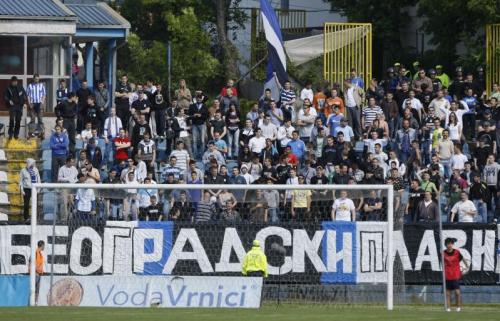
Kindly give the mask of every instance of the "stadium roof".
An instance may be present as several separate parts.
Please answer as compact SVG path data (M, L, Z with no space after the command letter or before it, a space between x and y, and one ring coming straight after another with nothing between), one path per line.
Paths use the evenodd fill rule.
M77 28L98 28L102 27L109 28L130 28L130 23L105 3L101 2L87 3L72 3L68 1L64 4L70 10L75 13L78 19L77 24Z
M0 0L0 19L17 19L40 20L75 20L77 19L76 15L72 12L63 4L57 0Z
M67 0L64 3L58 0L0 0L0 19L42 20L49 20L53 21L64 20L75 20L77 24L76 28L82 28L86 29L93 28L121 28L130 29L130 23L105 3L89 0L81 0L77 1Z

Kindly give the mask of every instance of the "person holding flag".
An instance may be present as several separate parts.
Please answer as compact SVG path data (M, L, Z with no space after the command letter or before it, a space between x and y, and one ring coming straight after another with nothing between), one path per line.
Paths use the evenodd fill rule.
M260 4L262 20L268 51L268 61L266 77L266 81L263 87L271 90L272 99L276 101L280 100L281 92L281 84L286 85L285 82L288 80L286 58L284 45L278 18L269 0L260 0Z

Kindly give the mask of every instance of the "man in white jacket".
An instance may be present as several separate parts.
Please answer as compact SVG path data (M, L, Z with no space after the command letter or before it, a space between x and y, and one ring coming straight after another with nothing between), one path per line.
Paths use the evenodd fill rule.
M29 209L31 205L32 184L41 182L39 172L36 166L35 160L29 157L26 161L26 167L23 168L20 173L20 177L19 184L21 193L23 196L23 216L24 220L29 220Z

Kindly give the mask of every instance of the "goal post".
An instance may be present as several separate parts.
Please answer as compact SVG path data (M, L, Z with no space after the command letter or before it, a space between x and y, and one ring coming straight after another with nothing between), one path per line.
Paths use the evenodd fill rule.
M370 289L386 284L384 301L388 310L392 310L394 305L394 247L393 243L395 194L392 185L277 185L257 184L245 185L151 184L84 184L38 183L32 186L31 254L31 259L36 257L37 242L43 237L53 243L46 250L46 257L53 256L49 261L54 262L54 249L56 241L61 236L52 231L52 224L66 227L66 233L71 233L79 227L87 226L88 222L69 219L60 220L57 206L65 206L66 194L74 194L79 190L91 190L96 192L96 198L104 201L115 196L118 202L129 197L126 191L154 190L163 194L168 194L174 200L170 193L182 191L192 198L191 191L221 191L236 195L242 222L238 223L225 223L217 222L214 226L192 223L173 222L188 239L192 229L207 230L214 240L202 239L199 245L193 245L191 250L211 246L218 249L216 254L206 252L207 267L200 258L195 269L187 267L168 269L164 261L158 276L167 275L171 276L184 275L232 276L239 275L239 265L234 262L234 253L239 260L248 246L250 237L260 239L267 256L274 255L269 262L271 275L265 282L264 288L269 285L264 295L269 301L282 297L307 302L312 299L332 303L337 302L339 286L343 286L344 295L354 298L343 301L349 303L356 300L360 296L359 292L365 291L364 297L370 296ZM381 241L376 246L373 239L365 240L363 244L369 248L380 246L381 262L377 262L376 258L368 257L369 264L381 264L376 278L367 277L359 287L356 279L340 279L333 273L343 260L343 251L352 250L352 260L360 260L357 251L363 241L354 236L350 250L341 240L337 245L330 243L335 241L344 227L330 226L332 221L330 215L332 205L336 199L343 198L340 194L345 191L349 197L362 200L375 192L376 197L383 201L384 207L380 211L385 223L365 222L383 230ZM277 191L279 198L280 223L271 222L271 207L265 209L267 222L254 222L253 214L261 211L259 206L260 193L266 193L271 191ZM44 218L44 210L40 208L40 200L47 201L44 196L47 192L56 195L52 220ZM101 229L135 223L138 218L131 219L125 216L125 222L112 221L107 214L100 216L99 225ZM35 260L30 259L30 304L35 306L35 296L37 285ZM272 253L277 237L273 233L279 234L282 245L288 247L286 257L280 257ZM300 211L298 198L309 194L309 203L318 217L312 211ZM210 202L217 202L215 208L220 218L226 215L227 208L217 203L223 197L219 194L217 198L210 196ZM115 275L102 266L98 273L94 271L88 275ZM177 247L178 234L177 240L170 239L172 247L168 251L184 251L182 246ZM48 273L51 277L50 284L62 274L58 273L51 269ZM47 228L42 237L39 229L43 224L51 226L51 231ZM288 283L288 289L279 291L281 282ZM85 254L94 256L95 248L87 249ZM72 270L64 275L77 276L78 272ZM145 268L136 274L149 274ZM169 210L170 214L175 204L172 200ZM147 259L151 259L152 254L142 254ZM358 262L354 262L352 266L359 270ZM136 268L137 262L132 262L132 269ZM141 268L146 266L145 262L140 262ZM367 302L374 302L374 298L370 297ZM142 248L148 243L143 239ZM183 229L183 224L191 225ZM336 248L341 244L346 248ZM170 226L164 229L174 229ZM227 261L222 260L227 255ZM106 261L107 257L99 260Z

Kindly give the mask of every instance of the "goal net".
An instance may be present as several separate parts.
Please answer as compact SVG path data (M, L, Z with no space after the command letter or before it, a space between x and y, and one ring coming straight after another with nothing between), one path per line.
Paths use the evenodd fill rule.
M149 184L135 185L41 184L37 186L32 208L31 249L33 258L39 241L44 241L44 274L41 278L31 277L32 304L50 305L137 306L166 306L182 298L184 288L202 291L208 287L216 287L212 298L193 297L188 306L226 306L227 289L239 286L241 302L248 300L255 285L247 285L242 277L242 262L246 252L252 248L253 240L258 240L268 259L268 276L263 279L260 301L264 303L323 304L385 304L390 310L394 305L406 301L405 270L400 258L392 259L394 232L402 235L403 203L400 194L394 193L392 185L310 185L302 183L286 185L169 185ZM155 284L168 279L178 290L164 289L154 290Z

